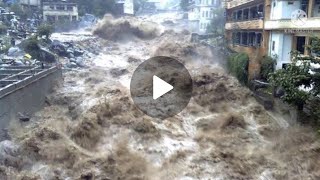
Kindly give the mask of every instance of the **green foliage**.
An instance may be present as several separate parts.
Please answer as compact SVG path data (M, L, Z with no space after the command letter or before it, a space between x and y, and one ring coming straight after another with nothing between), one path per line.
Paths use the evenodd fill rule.
M285 95L281 97L284 101L290 104L296 105L300 111L306 102L310 97L312 95L312 91L308 92L301 89L300 87L311 87L313 76L310 72L311 67L310 62L312 61L308 60L302 59L299 53L293 50L292 55L293 59L293 63L287 65L287 69L281 69L276 71L270 75L269 80L274 86L283 88L285 92Z
M225 29L224 30L225 24L225 9L223 8L217 8L212 10L213 12L213 19L211 21L211 25L208 27L207 32L212 33L217 37L223 37Z
M10 8L10 11L15 13L15 14L19 16L23 16L24 14L24 12L21 7L18 3L14 3L16 4L12 4Z
M1 35L5 35L7 33L8 27L6 25L2 24L0 24L0 33Z
M38 36L43 37L41 36L46 36L46 39L50 39L49 38L53 32L54 30L53 26L52 26L48 24L43 24L39 26L38 29L38 33L37 31Z
M37 37L32 37L30 38L25 40L22 44L23 48L25 51L25 52L30 54L33 58L38 59L40 58L40 51L39 40L38 42Z
M10 7L10 11L13 12L23 20L25 20L32 15L32 13L31 9L28 8L22 9L22 7L17 3L13 4Z
M188 9L189 4L189 0L180 0L180 6L183 11L187 11Z
M4 39L0 46L0 53L2 54L6 54L10 48L11 46L10 41L7 37L7 39Z
M261 70L260 75L261 73L261 78L264 80L268 80L269 74L272 74L270 73L274 72L274 68L276 61L275 59L269 56L264 56L261 63Z
M228 68L231 74L235 76L242 84L247 84L248 80L248 72L249 58L247 54L243 53L238 53L234 55L229 57L228 60Z
M81 16L87 13L92 14L98 17L102 17L106 14L108 13L112 14L116 14L116 7L115 9L116 1L114 0L90 0L92 1L84 0L78 0L79 15Z
M317 55L319 56L320 54L320 39L316 37L311 37L310 40L311 40L311 44L308 46L307 47L311 52L312 54Z

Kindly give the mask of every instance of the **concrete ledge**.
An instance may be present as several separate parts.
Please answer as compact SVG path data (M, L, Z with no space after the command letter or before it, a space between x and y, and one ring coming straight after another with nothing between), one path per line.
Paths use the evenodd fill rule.
M0 141L6 138L5 134L6 130L12 122L19 122L18 113L32 115L36 112L42 109L45 104L45 100L47 95L51 92L53 88L58 81L62 81L62 70L59 66L55 66L39 71L31 70L35 72L22 80L20 80L0 89Z

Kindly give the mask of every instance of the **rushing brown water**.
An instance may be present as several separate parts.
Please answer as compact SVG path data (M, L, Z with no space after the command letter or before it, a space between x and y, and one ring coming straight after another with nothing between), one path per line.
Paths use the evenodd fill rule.
M117 179L157 179L161 180L184 179L257 179L261 180L284 179L320 179L320 164L319 157L320 145L312 128L289 125L289 111L284 110L280 113L268 112L257 103L248 89L240 85L236 79L225 73L223 69L211 62L220 62L205 45L190 42L190 35L184 31L170 31L157 24L160 34L148 39L142 39L131 33L129 39L117 41L106 36L92 36L81 39L79 34L69 35L80 38L76 43L88 51L84 59L89 68L66 71L64 82L48 98L48 105L35 115L29 124L13 124L11 132L17 151L0 166L0 176L4 179ZM193 98L187 108L177 116L162 121L150 118L139 111L132 102L129 91L130 78L134 70L140 63L155 55L164 55L174 57L185 63L193 78L195 87ZM148 19L162 19L163 14ZM130 25L134 18L128 18L126 22ZM120 30L112 27L106 31ZM53 38L62 38L58 33ZM112 25L113 20L107 23Z

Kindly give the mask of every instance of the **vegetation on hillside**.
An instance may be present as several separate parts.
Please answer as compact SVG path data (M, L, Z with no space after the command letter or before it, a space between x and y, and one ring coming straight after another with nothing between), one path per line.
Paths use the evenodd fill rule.
M275 68L274 69L276 61L275 58L273 58L269 56L264 56L261 61L261 69L260 73L261 79L267 81L271 73L273 73Z
M187 11L188 9L189 4L189 0L181 0L180 3L180 7L183 11Z
M52 26L48 24L43 24L39 26L38 29L37 33L39 37L40 35L40 37L45 36L47 40L48 38L49 40L49 38L53 32L54 30L53 26Z
M248 80L248 72L249 58L247 54L243 53L236 53L228 58L228 66L229 72L233 75L243 84L247 84Z
M79 15L81 16L87 13L92 14L98 17L103 17L106 13L115 14L116 12L116 7L115 9L116 1L117 0L90 0L92 1L84 0L78 0Z
M320 54L320 41L318 37L313 37L311 40L311 45L307 47L311 52L310 56L302 56L299 52L295 51L292 52L293 62L287 65L286 69L282 69L278 70L271 74L269 81L276 87L282 87L285 93L281 98L286 102L290 104L294 105L301 111L303 110L306 104L307 104L310 110L310 114L314 116L318 122L320 117L319 107L313 109L315 103L319 102L320 84L320 72L318 67L320 66L320 60L313 55Z
M224 37L225 23L225 17L224 19L225 13L225 9L223 8L217 8L212 10L213 14L213 19L211 21L211 25L208 27L207 31L208 33L212 33L215 37Z
M24 49L26 53L30 54L33 58L38 59L40 59L40 50L39 41L38 41L36 36L34 36L27 39L23 42L22 43L23 49Z

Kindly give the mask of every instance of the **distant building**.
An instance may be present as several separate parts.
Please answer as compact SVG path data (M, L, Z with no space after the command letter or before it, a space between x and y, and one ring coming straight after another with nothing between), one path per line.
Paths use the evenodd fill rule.
M125 14L130 15L134 15L135 13L133 0L116 0L116 6L118 13L119 11L118 15L122 15Z
M76 1L77 0L43 0L42 6L43 14L43 20L46 21L50 22L65 21L77 21L79 18L78 11L78 7Z
M208 28L211 24L211 22L213 18L213 9L221 7L221 0L189 0L190 4L188 13L189 27L192 32L200 34L206 34Z
M41 8L41 5L42 1L40 0L20 0L20 3L22 7L26 7L37 8Z

